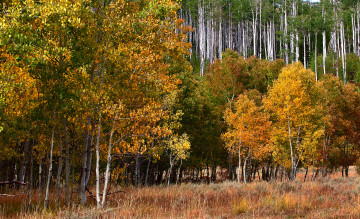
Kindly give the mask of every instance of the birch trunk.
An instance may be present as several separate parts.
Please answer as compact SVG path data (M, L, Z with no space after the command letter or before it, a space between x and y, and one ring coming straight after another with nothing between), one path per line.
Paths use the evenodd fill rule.
M291 158L291 179L293 180L295 179L294 170L295 169L294 160L293 148L291 134L290 119L288 115L287 118L288 122L288 126L289 142Z
M323 73L325 76L326 72L326 59L327 55L326 44L326 33L325 29L322 33L323 39ZM324 21L325 25L326 23L326 10L324 5L323 4L322 14Z
M316 81L318 81L317 66L317 32L315 32L315 73Z
M173 164L172 155L172 152L169 156L170 167L169 167L167 179L167 185L169 188L170 184L170 181Z
M100 159L100 154L99 149L101 132L102 122L101 120L102 116L100 111L99 117L97 134L96 145L95 143L96 159L96 195L97 209L102 208L101 202L100 199L100 163L99 165Z
M69 182L70 166L69 146L69 140L68 131L66 123L66 119L64 119L65 138L65 148L66 153L65 162L65 200L69 205L70 199L70 194L69 190L70 190L69 186Z
M249 146L248 150L248 154L244 161L243 171L244 183L246 184L247 183L246 176L246 167L247 161L250 156L250 151L251 153L250 148Z
M307 68L306 53L306 35L304 31L303 40L303 48L304 52L303 50L304 56L303 55L304 60L304 67Z
M241 148L239 144L238 156L239 160L238 167L238 182L242 181L240 180L241 176Z
M81 205L85 205L87 201L87 198L85 193L86 191L86 180L87 162L87 154L89 141L89 137L90 133L89 132L89 127L92 119L88 118L88 121L85 128L85 138L84 147L82 153L81 175L80 179L79 190L79 200Z
M61 193L61 178L63 162L62 155L63 157L62 152L63 148L62 139L60 128L60 125L59 128L59 158L58 163L59 163L58 167L57 176L56 183L57 181L57 188L58 192L57 197L58 195L57 201L58 205L60 203Z
M198 19L198 25L199 43L199 47L200 65L200 76L202 76L204 75L205 65L205 43L205 34L204 15L204 9L203 5L202 0L198 0L198 8L199 12Z
M178 183L180 174L182 165L182 159L180 159L180 163L177 173L176 182L176 186Z
M146 171L145 182L145 186L148 186L148 180L150 167L151 161L151 159L149 158L147 167Z
M322 34L323 38L323 74L326 74L326 58L327 54L326 45L326 33L324 30Z
M55 130L55 126L54 124L52 131L51 143L50 154L49 165L47 181L46 189L45 194L44 209L47 209L47 205L49 194L49 190L51 177L52 171L52 164L53 152L54 138Z
M22 164L21 162L20 168L19 181L23 183L24 183L26 174L26 170L29 154L30 141L28 140L26 140L24 144L23 157Z
M286 38L288 33L288 29L287 24L288 26L287 17L287 0L284 0L285 5L284 12L284 32L285 38L284 42L285 46L285 60L286 64L289 64L288 46L288 44Z
M39 168L38 179L39 183L38 198L39 204L40 206L42 191L42 155L40 155L39 160Z
M343 20L340 24L340 28L341 34L340 38L341 40L341 44L342 60L343 74L344 84L346 84L346 49L345 38L344 29L344 25Z
M109 183L110 167L112 159L111 153L113 145L113 136L115 129L115 118L118 116L115 116L109 139L109 145L107 157L107 162L105 174L105 181L103 191L102 201L101 205L104 206L107 194L107 188Z

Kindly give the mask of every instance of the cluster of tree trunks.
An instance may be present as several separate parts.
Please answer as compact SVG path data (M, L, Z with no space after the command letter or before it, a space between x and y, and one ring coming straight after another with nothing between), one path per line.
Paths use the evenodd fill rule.
M326 74L326 58L329 51L335 53L338 61L344 70L342 75L346 79L346 54L351 52L360 56L360 3L354 4L350 10L351 18L351 24L341 10L340 0L323 1L315 4L310 1L284 0L279 4L274 1L260 0L252 1L247 11L233 11L231 1L224 5L216 1L208 1L198 0L197 8L185 8L179 11L179 16L185 20L185 24L194 27L194 31L188 34L188 39L193 45L192 53L198 57L200 62L200 74L204 75L206 63L211 63L218 58L222 58L222 52L226 49L236 50L246 58L253 55L273 61L278 58L284 59L288 63L300 61L307 67L312 60L316 61L319 51L323 58L322 63L315 63L315 69L320 65ZM321 24L316 22L311 26L312 19L316 19L317 10L321 13L322 19ZM327 15L329 8L333 17L331 21L327 21ZM271 8L263 9L264 5L272 4ZM322 51L318 45L318 37L322 46ZM302 19L307 16L307 20Z

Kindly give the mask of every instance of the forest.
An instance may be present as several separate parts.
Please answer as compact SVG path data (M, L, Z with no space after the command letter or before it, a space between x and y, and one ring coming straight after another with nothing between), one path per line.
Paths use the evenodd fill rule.
M14 213L18 216L28 217L27 213L51 212L70 206L104 208L115 205L115 196L127 203L150 205L144 197L138 197L138 192L151 195L155 192L177 203L175 195L180 191L189 192L182 184L199 193L200 188L211 196L212 187L228 191L225 196L233 201L231 213L262 216L269 210L273 215L304 214L313 203L323 207L328 201L311 202L299 183L306 182L317 192L329 192L327 199L337 198L330 181L319 185L310 183L332 179L352 183L350 187L357 193L349 195L349 215L360 215L360 205L353 209L352 200L359 200L357 175L360 169L360 3L356 0L325 0L317 1L295 0L137 0L3 0L0 4L0 202L0 216ZM167 215L148 213L154 211L148 206L140 215L121 212L126 217L177 217L174 209ZM185 218L204 217L201 213L189 210ZM189 205L201 206L200 201L187 197ZM46 217L64 217L60 211ZM267 192L281 196L280 202ZM291 193L283 195L284 185ZM212 204L220 203L221 195L216 193L219 197ZM240 193L253 198L238 198ZM209 214L219 216L226 211ZM163 192L162 187L167 187L169 194ZM299 203L290 201L299 196ZM254 200L251 191L259 196ZM255 210L261 205L265 210Z

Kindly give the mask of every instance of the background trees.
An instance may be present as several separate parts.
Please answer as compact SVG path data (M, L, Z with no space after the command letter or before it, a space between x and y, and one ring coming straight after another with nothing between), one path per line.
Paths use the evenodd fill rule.
M327 68L332 68L338 73L338 67L344 69L341 75L346 75L346 60L347 54L352 53L359 55L359 29L360 11L358 2L351 1L325 0L315 2L302 0L272 0L214 1L182 0L183 7L178 16L185 18L185 23L195 28L194 32L188 34L193 47L193 56L199 57L202 76L207 63L212 63L218 58L222 58L222 51L229 49L236 51L246 58L252 55L272 61L276 59L283 59L287 64L300 61L307 67L310 63L316 76L320 77L328 72ZM329 67L326 63L329 55L332 59L333 65Z

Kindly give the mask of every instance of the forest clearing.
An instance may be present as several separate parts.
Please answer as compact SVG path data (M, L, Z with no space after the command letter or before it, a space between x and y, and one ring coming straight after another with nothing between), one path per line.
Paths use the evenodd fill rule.
M98 217L161 218L311 217L315 218L348 217L360 217L359 210L360 179L356 172L360 167L360 2L356 0L77 0L2 0L0 4L0 203L1 217L66 218Z
M304 183L304 171L299 172L298 181L255 181L249 184L238 183L229 181L209 184L204 183L184 183L180 185L143 187L139 188L133 187L115 187L110 190L123 192L110 195L108 205L102 210L96 209L96 202L90 198L88 205L84 207L74 206L66 207L64 196L59 203L50 202L48 210L44 211L38 205L38 197L34 194L32 202L28 208L24 202L28 202L29 198L26 194L13 197L0 197L1 213L0 217L17 218L124 218L358 218L360 214L360 179L352 166L349 172L349 178L342 177L340 171L325 177L320 176L312 181L310 176Z

